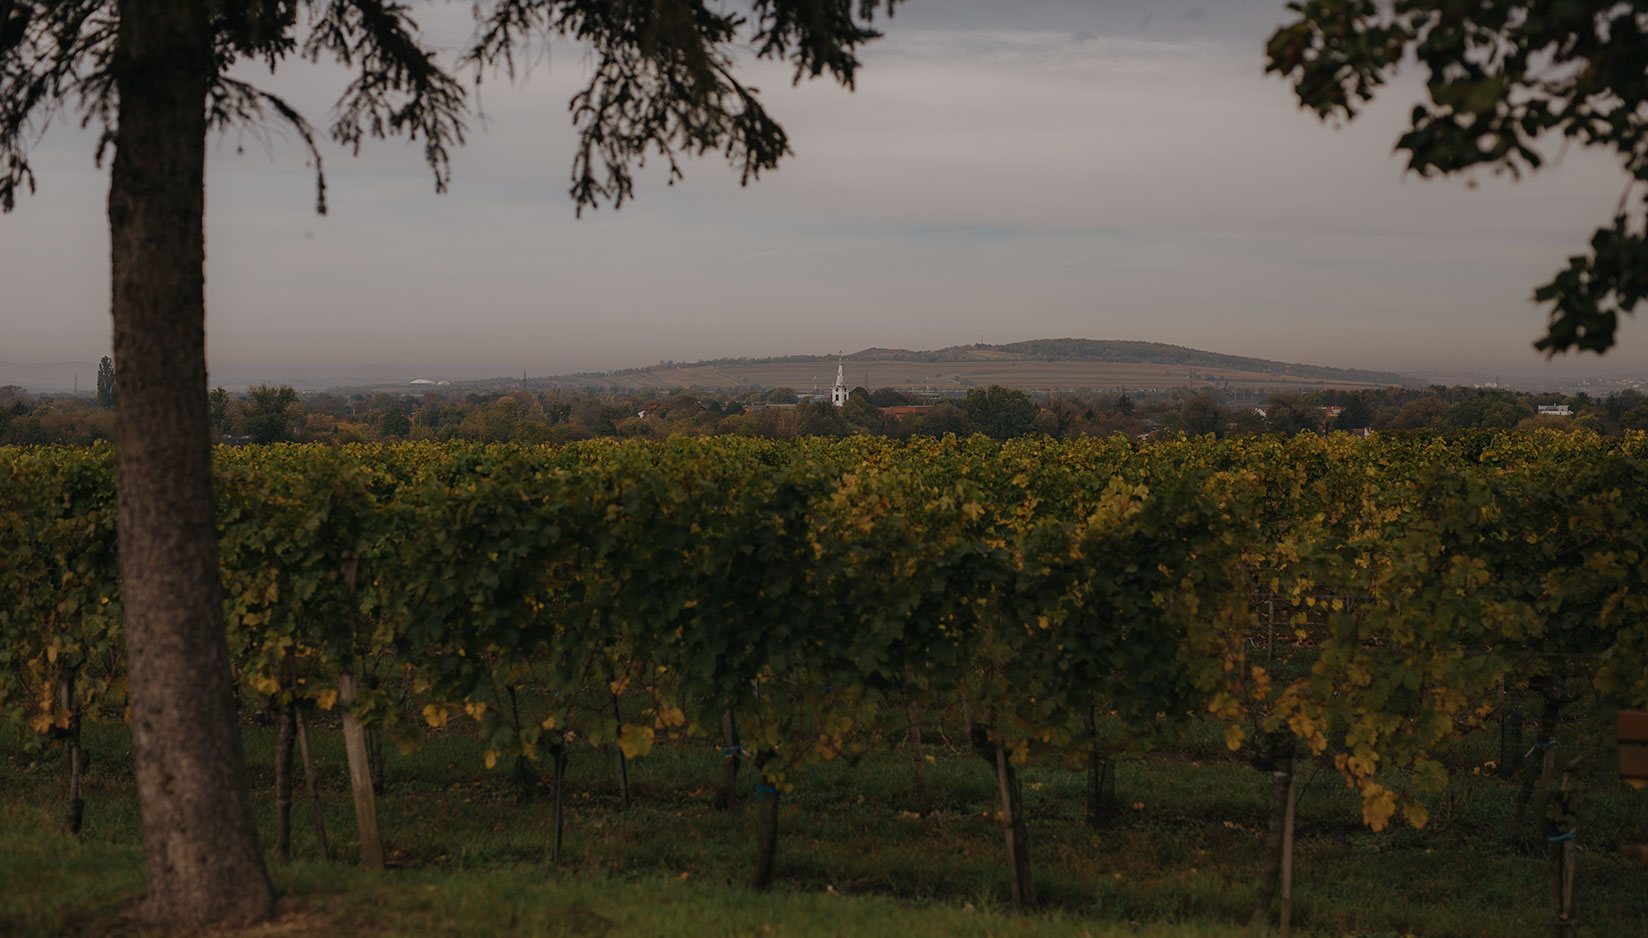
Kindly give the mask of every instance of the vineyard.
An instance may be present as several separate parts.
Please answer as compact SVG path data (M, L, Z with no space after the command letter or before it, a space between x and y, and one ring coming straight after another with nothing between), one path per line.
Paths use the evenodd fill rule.
M1369 832L1425 828L1452 810L1472 772L1507 775L1516 792L1503 823L1549 871L1549 918L1577 922L1575 872L1583 850L1612 855L1619 838L1642 837L1644 802L1617 780L1605 738L1616 709L1648 707L1648 438L1521 432L1513 435L1256 438L1169 442L866 438L773 442L728 437L554 447L442 445L220 448L215 463L222 578L238 704L244 716L271 722L275 852L292 853L293 804L317 797L312 752L340 734L354 808L348 855L370 869L387 865L378 817L397 763L463 738L476 768L506 778L522 803L541 796L552 806L539 859L556 864L569 846L569 766L604 773L620 812L644 796L629 781L650 760L696 758L712 806L754 813L746 879L760 889L784 877L783 806L819 777L848 777L860 765L908 777L908 813L924 818L946 802L944 773L967 771L988 783L1004 894L1015 908L1036 905L1042 859L1026 809L1026 778L1054 772L1095 831L1113 817L1117 768L1163 749L1246 761L1269 777L1260 860L1249 876L1255 919L1290 928L1295 811L1305 765L1336 778ZM86 812L82 737L122 721L124 680L111 449L0 449L0 732L61 772L65 826L78 832ZM1643 894L1597 919L1648 912Z

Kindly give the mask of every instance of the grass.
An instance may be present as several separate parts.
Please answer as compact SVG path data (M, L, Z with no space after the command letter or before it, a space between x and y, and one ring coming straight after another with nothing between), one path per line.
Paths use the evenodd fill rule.
M553 813L546 802L517 805L509 772L482 768L478 743L461 731L435 736L410 756L390 751L379 816L391 869L377 876L360 871L340 739L324 725L313 733L333 860L320 861L301 789L293 813L293 861L270 863L282 895L282 918L247 935L753 936L1020 935L1245 936L1261 860L1267 779L1204 738L1173 752L1126 758L1117 769L1119 811L1103 828L1083 825L1083 777L1055 764L1032 764L1023 771L1039 910L1011 915L991 770L969 755L937 745L928 773L935 813L915 816L909 757L892 753L816 766L783 801L777 888L760 894L742 887L754 863L754 813L747 801L731 812L710 810L720 757L712 746L665 745L630 765L634 806L620 811L610 753L577 749L570 768L566 845L558 867L546 862ZM1544 861L1532 843L1502 833L1515 790L1505 781L1466 773L1434 806L1432 828L1372 833L1361 827L1357 802L1332 773L1307 766L1302 773L1294 919L1300 934L1329 936L1496 936L1547 932ZM132 916L144 888L139 828L124 726L100 723L87 731L94 762L86 782L86 830L78 840L61 833L61 762L9 753L0 764L0 935L21 937L145 935ZM1648 798L1603 777L1593 787L1579 881L1582 936L1641 935L1648 918L1648 867L1613 854L1618 838L1648 840ZM272 732L248 725L245 736L257 817L265 843L273 842ZM1487 744L1474 739L1453 756L1461 764L1484 756Z

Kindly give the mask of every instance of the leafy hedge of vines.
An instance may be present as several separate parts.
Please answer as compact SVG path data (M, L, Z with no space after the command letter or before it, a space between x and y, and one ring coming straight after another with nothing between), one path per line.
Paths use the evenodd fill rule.
M1592 711L1648 703L1648 439L1542 434L1162 441L815 440L784 442L721 438L543 447L462 445L278 446L217 451L216 485L229 640L240 693L334 705L339 672L368 677L354 712L406 749L452 719L478 722L488 761L538 756L571 738L641 756L663 738L713 737L729 709L769 782L783 787L806 762L852 757L906 722L905 703L938 710L961 704L1020 761L1041 750L1079 761L1093 748L1150 747L1197 717L1223 721L1231 748L1281 736L1333 760L1377 830L1398 814L1425 823L1419 792L1446 784L1437 749L1487 715L1488 692L1501 680L1530 681L1553 659L1580 661ZM0 449L0 720L26 725L42 743L69 725L61 685L88 716L120 716L124 697L112 454L108 449ZM1119 734L1091 736L1083 720L1093 700L1118 715ZM539 694L550 716L522 722L516 705L520 694ZM1306 653L1299 668L1270 668L1275 642Z

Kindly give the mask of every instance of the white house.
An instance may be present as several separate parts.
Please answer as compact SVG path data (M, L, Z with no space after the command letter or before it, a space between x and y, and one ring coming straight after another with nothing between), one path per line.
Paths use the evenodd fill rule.
M1568 417L1573 416L1570 406L1566 404L1559 404L1557 405L1538 405L1538 414L1541 416L1549 416Z

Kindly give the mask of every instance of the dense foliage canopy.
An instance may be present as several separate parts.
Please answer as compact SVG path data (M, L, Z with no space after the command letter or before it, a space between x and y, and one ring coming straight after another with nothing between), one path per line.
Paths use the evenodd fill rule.
M1612 221L1594 234L1588 253L1577 255L1533 296L1552 307L1548 332L1535 346L1551 354L1574 349L1602 352L1613 346L1620 314L1632 313L1648 289L1648 106L1648 2L1609 0L1471 0L1298 0L1288 5L1296 16L1269 39L1269 68L1295 84L1301 104L1323 116L1353 118L1401 66L1415 62L1425 74L1426 99L1412 110L1410 127L1396 143L1408 156L1410 170L1423 176L1463 173L1481 167L1515 176L1543 168L1550 148L1574 142L1614 152L1624 172L1624 186Z

